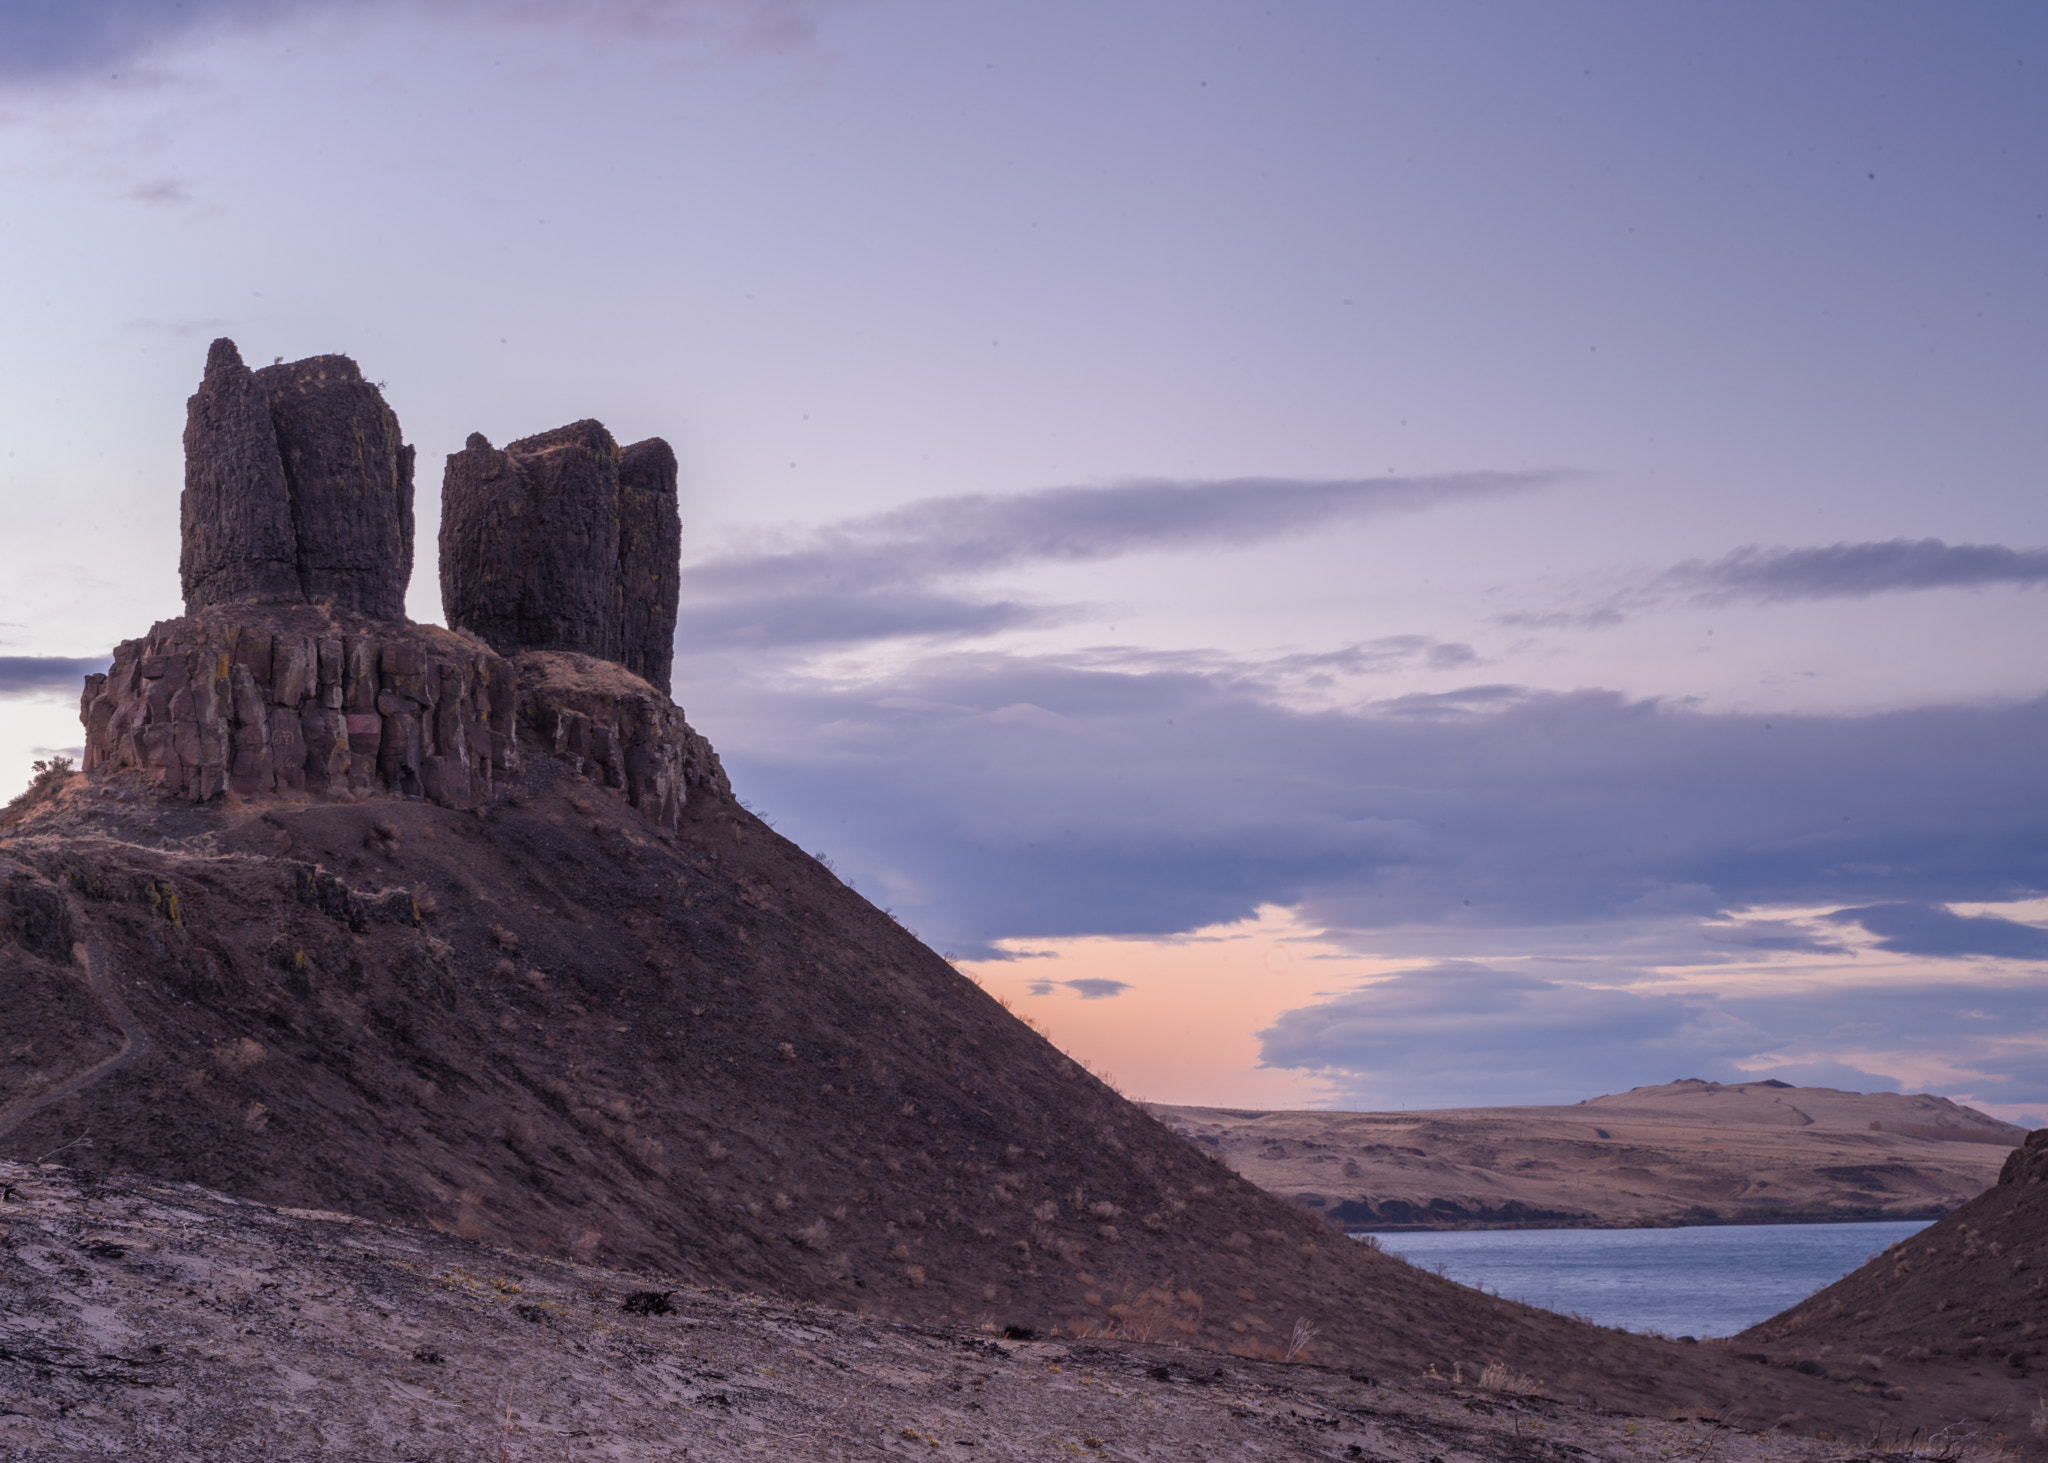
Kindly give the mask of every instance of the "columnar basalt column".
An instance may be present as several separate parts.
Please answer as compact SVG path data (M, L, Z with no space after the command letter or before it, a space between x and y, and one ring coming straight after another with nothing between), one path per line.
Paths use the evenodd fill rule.
M303 598L290 497L267 398L230 339L213 341L200 388L189 400L184 442L186 465L181 505L180 581L188 614L206 605L236 602L296 602Z
M250 372L230 339L214 341L200 389L188 402L186 481L181 507L181 577L187 613L227 603L321 603L383 619L401 619L413 562L413 449L403 443L397 418L351 359L333 354Z
M678 465L674 451L658 436L622 449L620 463L618 575L621 589L620 663L666 694L670 693L675 628L678 607L681 534L677 489Z
M413 567L413 449L402 442L399 422L375 385L365 380L355 362L343 355L323 355L254 372L268 405L289 494L296 538L298 579L306 601L331 604L382 619L401 619Z
M667 691L677 599L680 543L675 454L658 438L620 452L600 422L585 420L496 449L480 434L472 434L464 451L450 455L444 479L440 569L445 613L451 626L477 635L505 655L528 649L572 651L620 663Z

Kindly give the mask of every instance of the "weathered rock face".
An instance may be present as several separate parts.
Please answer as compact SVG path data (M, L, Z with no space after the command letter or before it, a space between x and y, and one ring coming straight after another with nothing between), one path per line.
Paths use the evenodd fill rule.
M405 622L335 619L312 607L238 608L161 623L145 638L120 645L109 674L88 677L80 709L86 731L85 772L141 769L166 792L200 803L228 791L244 797L355 799L380 795L414 797L457 808L475 806L503 792L523 768L521 744L565 759L574 773L624 793L630 804L672 832L693 789L731 795L715 753L674 704L612 664L569 652L533 652L511 661L469 636Z
M267 399L230 339L213 341L200 389L189 399L185 435L186 477L181 502L181 584L188 613L204 605L243 601L293 601L303 599L289 494Z
M420 796L451 806L471 806L518 766L515 726L516 672L512 664L467 637L403 622L344 622L305 607L270 611L219 611L158 624L147 637L119 645L109 674L87 678L81 709L86 729L84 771L143 768L168 792L199 802L229 790L241 795L366 796L381 793Z
M200 390L188 402L186 482L181 508L181 577L187 613L227 603L317 603L381 618L400 619L413 564L413 449L402 443L397 417L349 358L331 354L251 373L231 340L214 341Z
M479 435L449 460L440 570L452 631L406 621L403 601L413 565L413 452L378 390L346 356L326 355L250 372L231 340L214 341L200 389L189 401L180 565L188 613L118 647L110 673L88 677L81 704L87 773L139 770L169 794L202 803L219 796L350 799L386 794L469 808L491 798L522 770L520 740L619 792L660 826L673 832L693 787L730 797L717 757L668 697L680 547L675 454L657 438L621 451L602 424L588 419L496 449Z
M579 655L530 651L517 657L519 725L529 744L568 760L574 769L592 781L625 792L629 803L672 832L693 787L730 797L729 783L709 742L689 727L682 712L665 696L651 696L620 668Z
M603 424L587 419L495 449L481 434L472 434L463 452L450 455L444 478L440 568L444 610L451 626L478 635L503 655L531 649L576 652L623 664L664 692L668 691L679 575L680 527L676 504L676 462L672 450L658 437L620 450Z
M347 356L325 355L254 372L269 407L290 498L300 584L307 602L333 604L379 618L403 618L405 592L414 568L413 448L402 442L398 420L378 391Z
M679 583L681 536L677 489L678 465L674 452L663 439L651 438L623 449L620 458L619 517L619 577L621 589L620 663L666 694L670 692Z
M2048 1184L2048 1129L2038 1129L2028 1135L2021 1145L2013 1150L2002 1167L1998 1182L2002 1186L2020 1186Z

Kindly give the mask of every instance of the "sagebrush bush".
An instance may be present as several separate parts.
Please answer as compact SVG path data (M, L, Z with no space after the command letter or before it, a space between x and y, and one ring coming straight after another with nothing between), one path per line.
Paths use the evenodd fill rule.
M19 811L48 800L59 790L75 769L71 757L53 756L47 759L39 759L32 762L32 776L28 787L7 804L7 811Z

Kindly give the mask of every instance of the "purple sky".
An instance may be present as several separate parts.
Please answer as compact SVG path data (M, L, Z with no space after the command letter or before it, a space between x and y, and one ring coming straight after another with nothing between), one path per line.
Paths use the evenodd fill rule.
M1045 1019L1171 1000L1173 942L1253 919L1330 964L1325 988L1242 1006L1245 1056L1311 1099L1362 1106L1563 1099L1673 1077L1766 1074L1942 1091L2012 1117L2048 1115L2048 525L2048 16L2037 4L1724 6L593 0L593 4L78 0L0 10L0 391L11 408L0 472L0 778L75 742L78 663L175 612L179 431L210 338L231 334L251 362L346 350L385 388L422 460L421 543L432 544L440 460L475 429L501 441L595 414L625 440L661 433L683 457L687 561L676 687L751 804L991 982L1010 978ZM1119 991L1103 955L1002 959L1089 936L1122 936L1133 974ZM1191 1056L1173 1095L1243 1090ZM411 611L439 618L429 552Z

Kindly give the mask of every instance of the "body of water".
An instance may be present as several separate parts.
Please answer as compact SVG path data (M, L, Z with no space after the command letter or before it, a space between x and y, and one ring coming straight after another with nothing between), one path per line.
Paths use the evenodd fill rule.
M1787 1308L1860 1266L1867 1258L1926 1227L1926 1221L1713 1226L1666 1229L1577 1229L1393 1233L1376 1235L1382 1248L1464 1285L1631 1331L1702 1337L1730 1335Z

